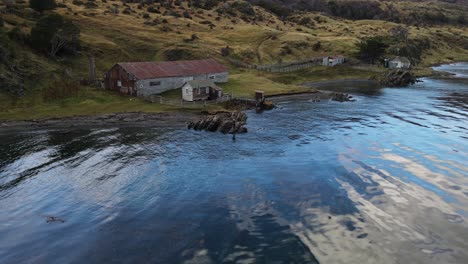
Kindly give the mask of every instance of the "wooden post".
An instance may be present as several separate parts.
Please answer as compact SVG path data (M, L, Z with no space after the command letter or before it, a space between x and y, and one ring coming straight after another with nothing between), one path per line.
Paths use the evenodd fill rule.
M91 55L88 57L89 61L89 81L90 83L94 83L96 79L96 72L95 59L93 55Z

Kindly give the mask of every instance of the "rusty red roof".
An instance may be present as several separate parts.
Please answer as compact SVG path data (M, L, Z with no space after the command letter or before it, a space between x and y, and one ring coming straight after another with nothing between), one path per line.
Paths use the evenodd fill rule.
M138 79L149 79L169 77L176 77L197 75L204 74L228 72L227 71L226 67L213 59L207 59L203 60L172 61L156 62L132 62L118 63L126 72L132 74Z

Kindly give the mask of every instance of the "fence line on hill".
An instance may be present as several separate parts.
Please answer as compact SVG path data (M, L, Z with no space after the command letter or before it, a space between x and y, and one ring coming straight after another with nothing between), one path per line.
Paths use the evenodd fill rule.
M290 72L310 68L316 66L322 65L323 59L324 57L314 57L316 58L311 58L304 60L298 60L289 62L285 62L273 64L255 65L257 64L249 64L239 60L228 58L229 61L233 64L240 67L252 69L269 72Z

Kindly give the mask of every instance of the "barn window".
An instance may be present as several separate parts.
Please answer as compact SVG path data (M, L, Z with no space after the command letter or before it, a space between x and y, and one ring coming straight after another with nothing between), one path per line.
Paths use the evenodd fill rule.
M214 77L216 76L213 75L209 76L209 79L213 79L212 80L216 78Z
M186 88L186 94L189 94L189 88Z
M155 82L150 82L150 86L157 86L161 85L161 82L159 81L153 81Z
M120 87L122 86L122 84L120 80L117 81L117 86Z

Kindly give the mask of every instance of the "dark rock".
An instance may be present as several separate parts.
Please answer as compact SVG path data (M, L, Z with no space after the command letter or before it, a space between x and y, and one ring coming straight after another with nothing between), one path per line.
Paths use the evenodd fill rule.
M401 69L394 69L396 70L391 70L386 73L381 81L382 84L386 86L393 87L403 87L411 85L415 83L416 82L416 78L415 77L410 71Z
M65 221L64 219L53 216L46 216L46 222L49 223L57 222L64 223Z
M349 101L355 101L352 99L353 97L345 93L332 93L331 95L331 99L334 101L342 102Z
M264 100L263 103L262 101L258 107L259 108L262 110L271 110L276 107L273 102L268 100Z
M218 112L214 114L208 114L201 119L195 122L190 122L187 127L198 131L203 130L211 132L220 132L224 134L228 134L246 133L247 129L243 126L246 124L247 118L246 114L242 112Z

